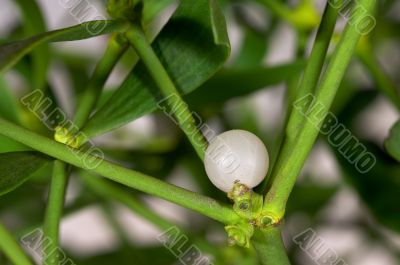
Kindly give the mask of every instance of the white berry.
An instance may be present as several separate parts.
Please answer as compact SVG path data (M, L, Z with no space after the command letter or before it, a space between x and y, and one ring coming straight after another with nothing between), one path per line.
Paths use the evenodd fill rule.
M209 145L206 151L204 164L207 174L211 182L218 188L223 191L227 192L231 191L236 181L239 182L250 188L257 186L265 177L267 173L269 164L269 158L267 150L262 141L256 136L248 131L240 130L232 130L223 133L214 138Z

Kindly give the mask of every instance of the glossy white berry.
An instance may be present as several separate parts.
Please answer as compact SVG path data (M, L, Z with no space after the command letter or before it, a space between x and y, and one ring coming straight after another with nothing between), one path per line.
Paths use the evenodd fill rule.
M214 138L211 142L206 151L205 158L205 167L208 177L215 186L221 190L227 192L231 191L235 182L239 182L246 185L247 187L252 188L258 185L263 180L267 173L269 164L269 158L267 150L262 141L256 136L248 131L240 130L232 130L223 133Z

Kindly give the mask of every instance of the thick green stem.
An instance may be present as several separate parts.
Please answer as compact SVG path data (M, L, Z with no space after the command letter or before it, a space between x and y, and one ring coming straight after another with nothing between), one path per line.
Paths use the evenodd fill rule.
M12 263L12 264L19 265L33 265L33 264L26 255L22 248L20 246L13 237L1 223L0 224L0 249Z
M325 9L313 46L312 50L310 55L302 78L297 90L295 90L292 100L289 100L288 111L289 115L288 117L284 135L279 150L278 157L286 157L290 154L280 152L284 150L291 152L290 148L283 148L286 146L291 146L295 143L297 134L300 132L304 124L305 118L297 108L293 108L292 103L310 93L313 93L317 85L324 63L336 22L338 13L336 9L327 2ZM281 167L282 165L278 164L279 160L277 160L274 169ZM269 185L271 185L273 178L269 178Z
M99 174L107 178L125 185L180 205L198 212L211 218L226 224L234 223L240 219L233 210L228 205L224 205L210 198L187 190L135 171L127 169L116 164L112 163L90 154L90 150L86 152L77 149L73 149L63 144L51 140L0 118L0 133L10 138L20 142L36 150L53 157L80 168L90 170Z
M273 181L271 186L265 198L264 211L279 220L283 217L287 200L308 155L319 133L319 129L322 123L317 124L306 118L304 126L299 133L293 146L285 146L281 152L287 156L280 156L277 166L272 175ZM364 14L360 14L360 12L354 12L353 16L354 20L346 26L344 33L332 57L331 61L319 86L314 103L324 107L322 108L312 108L312 105L308 110L307 117L315 119L317 117L325 117L328 113L342 79L349 64L360 37L361 32L355 27L354 21L358 21L363 18ZM375 2L374 0L357 1L354 11L358 8L365 8L371 15Z
M126 34L128 40L134 48L146 66L150 74L153 78L155 82L162 92L170 108L174 113L174 115L181 128L187 136L200 158L204 160L205 151L208 145L207 141L202 134L200 130L198 130L196 122L188 106L183 100L170 77L153 50L150 44L147 40L143 31L139 26L133 25L131 28Z
M62 214L64 206L64 201L68 178L68 174L67 165L59 160L54 161L53 172L51 181L51 185L47 201L48 203L45 216L44 229L44 236L49 239L49 246L44 249L44 257L43 264L50 265L54 265L59 264L58 256L59 236L59 229L60 221Z
M252 239L252 243L258 255L262 265L290 265L290 262L286 253L286 250L282 240L281 231L280 226L276 227L272 227L262 230L256 230Z
M84 91L80 99L78 104L77 109L74 120L74 125L80 128L85 124L91 113L95 107L101 94L101 92L108 77L114 67L122 55L126 51L127 46L121 36L115 33L110 39L107 47L105 52L103 56L97 64L90 80L88 86Z
M317 85L321 73L332 36L336 23L338 12L331 4L327 3L325 9L323 17L317 33L315 41L305 69L303 77L296 92L296 100L301 98L309 93L313 93ZM304 123L305 118L297 108L293 108L287 125L286 134L289 139L294 139Z

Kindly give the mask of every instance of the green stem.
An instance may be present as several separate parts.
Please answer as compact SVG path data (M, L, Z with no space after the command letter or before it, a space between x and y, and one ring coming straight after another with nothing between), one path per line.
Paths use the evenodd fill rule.
M378 61L375 57L373 51L368 47L364 49L357 53L358 57L364 66L369 72L373 78L378 89L382 91L387 98L392 101L393 105L397 107L398 110L400 110L400 96L399 92L391 80L387 75L387 74L383 72Z
M111 183L109 183L105 180L101 179L86 171L80 171L80 175L87 186L96 193L105 198L116 200L125 206L133 212L139 215L153 224L161 230L164 231L176 225L167 220L150 209L146 207L144 203L136 198L130 193L122 189ZM186 236L189 236L192 241L201 244L203 250L206 250L208 253L217 254L214 247L212 246L206 241L200 238L193 236L187 231L180 229Z
M338 14L337 10L328 3L327 2L325 9L313 46L312 50L310 55L302 78L298 88L294 94L292 100L289 100L288 111L289 115L286 124L285 133L280 145L278 156L281 157L286 157L290 154L281 152L284 150L291 152L290 148L283 148L286 146L291 146L295 143L297 134L301 131L305 118L298 109L292 107L292 103L308 94L313 93L317 85L324 63L329 46L334 30ZM274 176L274 169L278 168L282 166L282 165L278 163L283 161L278 159L276 165L275 163L272 171ZM269 178L269 185L271 185L273 178Z
M312 51L310 55L304 72L304 76L299 85L296 95L296 100L314 91L317 85L324 63L337 20L338 12L331 4L327 3L325 9L313 46ZM286 134L289 139L294 139L304 123L305 118L297 108L292 108L286 131Z
M64 200L68 179L68 174L67 165L60 161L56 160L54 163L50 189L47 201L48 203L45 216L45 220L43 229L45 238L49 238L49 246L44 249L44 259L43 264L50 265L54 265L59 264L59 255L58 251L59 241L59 227L63 209L64 205Z
M256 230L252 239L252 243L258 255L262 265L290 265L290 262L286 253L285 247L282 240L281 233L281 227L280 226L276 227L272 227L262 230Z
M127 39L134 48L143 62L167 101L170 108L177 120L181 128L187 136L200 158L204 160L205 151L208 145L207 141L202 134L200 130L198 130L196 123L188 106L183 100L170 77L153 50L150 44L147 40L143 31L139 26L132 25L130 30L126 34Z
M26 255L22 248L20 246L13 237L1 223L0 224L0 249L7 257L12 263L12 264L19 265L33 265L33 264Z
M44 233L45 237L50 239L50 247L45 248L45 253L44 264L51 265L59 264L59 254L57 250L59 245L59 227L64 205L64 199L68 181L69 174L67 171L67 165L61 161L55 160L50 190L49 191L48 204L44 224ZM97 64L88 85L83 94L76 113L74 121L74 125L79 128L83 126L86 121L89 117L99 98L103 87L109 75L117 62L128 46L124 45L120 39L119 35L113 35L109 41L104 55Z
M0 133L10 138L20 142L36 150L53 157L80 168L90 170L114 181L147 193L164 199L200 213L211 218L226 224L234 223L240 219L230 207L208 197L187 190L146 175L136 171L130 170L108 161L102 159L87 152L86 153L81 150L71 148L63 144L51 140L0 118Z
M116 64L125 51L127 47L122 38L119 34L115 34L109 39L108 45L104 54L100 61L97 64L90 80L88 86L84 91L80 99L74 119L74 123L77 127L81 128L87 120L95 107L100 96L105 83L109 75Z
M272 215L276 219L280 219L283 217L287 200L306 159L319 133L321 122L317 125L306 118L304 126L299 133L293 146L286 145L282 150L283 154L287 154L287 156L280 156L277 166L272 175L273 182L265 198L264 211ZM325 117L329 111L331 105L360 38L360 32L354 25L354 23L349 23L346 27L342 37L333 55L330 63L320 84L319 90L317 91L315 103L322 105L324 109L310 107L307 116L311 118L320 117ZM358 1L354 10L358 10L359 7L364 8L371 14L376 0L364 0ZM353 16L356 22L364 15L359 12L354 12Z

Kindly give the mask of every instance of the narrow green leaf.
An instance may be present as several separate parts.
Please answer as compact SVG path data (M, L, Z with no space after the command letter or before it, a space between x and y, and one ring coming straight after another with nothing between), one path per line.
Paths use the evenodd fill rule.
M18 104L16 100L12 94L10 89L7 83L4 78L0 77L0 116L6 119L15 123L20 124L20 115L18 109ZM0 153L8 152L13 151L19 151L26 150L29 148L0 134Z
M23 23L24 32L26 36L32 36L46 31L46 26L45 21L39 6L36 1L16 0L21 10L23 18L24 24ZM42 45L36 49L32 53L32 59L31 68L32 76L33 80L32 89L41 89L45 86L47 77L47 72L50 61L50 53L47 45Z
M37 152L12 152L0 154L0 196L13 190L24 183L31 175L51 160L47 157Z
M224 17L215 0L203 0L195 1L183 0L174 14L157 37L152 45L157 55L178 89L182 94L186 94L197 88L214 74L222 65L229 56L230 48ZM119 127L139 117L152 112L157 109L157 102L162 98L156 85L149 75L143 64L139 63L128 76L121 86L105 105L97 112L83 129L86 135L92 137Z
M389 136L385 141L384 146L385 144L385 148L390 155L398 161L400 162L400 119L392 128Z
M122 30L126 28L127 24L124 22L104 20L100 20L94 21L87 22L71 27L47 32L22 40L0 45L0 73L2 73L14 65L25 55L41 44L49 42L57 42L81 40Z
M18 107L18 103L14 96L13 96L9 87L6 81L0 75L0 116L6 119L15 123L20 123L20 117Z

